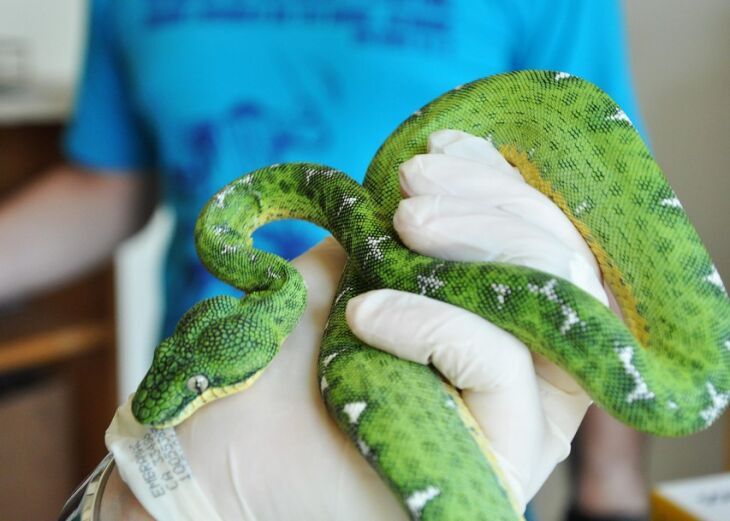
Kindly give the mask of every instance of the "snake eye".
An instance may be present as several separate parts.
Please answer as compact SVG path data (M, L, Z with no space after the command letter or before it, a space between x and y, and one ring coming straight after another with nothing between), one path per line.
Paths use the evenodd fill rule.
M189 390L200 394L205 391L208 387L209 383L208 379L202 375L195 375L190 378L187 382L187 386Z

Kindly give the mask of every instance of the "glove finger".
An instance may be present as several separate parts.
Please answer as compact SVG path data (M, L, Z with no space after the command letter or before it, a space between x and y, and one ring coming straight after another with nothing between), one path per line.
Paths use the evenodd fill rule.
M462 390L462 396L503 465L515 494L523 501L525 491L531 482L532 469L540 457L539 453L543 446L543 434L546 428L530 354L526 347L514 337L478 316L455 306L421 296L393 290L379 290L362 294L348 302L346 315L350 328L363 342L402 358L423 364L431 363L455 387Z
M537 375L537 382L546 424L546 428L543 439L543 446L536 461L531 478L531 482L527 489L528 498L532 497L539 489L557 464L569 456L572 440L589 406L592 402L590 398L569 374L543 356L532 352L533 361Z
M517 170L511 167L509 171L504 171L491 165L464 158L453 157L442 154L429 153L414 156L401 164L399 168L399 179L402 191L406 196L419 195L451 195L469 198L486 199L494 195L505 194L509 195L522 193L519 187L527 185Z
M504 262L526 266L553 274L568 279L605 302L605 296L595 267L585 260L584 256L565 247L552 235L498 208L453 197L437 196L418 196L401 201L394 218L394 226L402 241L410 248L422 254L447 260Z
M402 191L408 196L436 195L453 196L484 204L485 208L499 208L505 213L530 223L553 236L568 247L579 252L592 264L597 266L590 250L580 234L567 217L549 198L523 181L521 177L517 179L491 167L471 161L434 154L416 156L402 164L399 170Z
M456 388L485 391L510 383L523 366L532 367L529 351L511 335L478 316L453 305L411 293L388 289L365 292L349 300L346 313L348 323L355 334L370 345L389 352L401 358L424 364L433 363ZM495 337L500 344L511 343L509 348L492 347ZM489 340L485 345L481 345L481 340ZM497 357L498 361L492 361L489 357Z
M447 129L431 132L428 141L428 152L434 154L442 154L456 158L467 159L491 166L512 176L522 179L516 168L509 164L491 142L486 139L480 138L462 131Z

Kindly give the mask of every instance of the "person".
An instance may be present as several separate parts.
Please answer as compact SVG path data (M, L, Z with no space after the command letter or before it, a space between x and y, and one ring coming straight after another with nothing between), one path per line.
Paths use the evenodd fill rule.
M117 244L141 226L157 181L164 201L175 209L177 219L165 270L165 334L169 333L182 313L200 298L232 291L206 273L197 260L192 243L192 223L206 199L227 181L251 169L274 162L307 160L339 167L361 181L371 154L396 125L416 108L453 86L490 74L524 68L560 69L590 80L602 87L637 121L628 75L619 5L612 1L435 2L427 0L408 2L255 2L248 0L164 0L125 2L93 0L85 66L74 115L63 145L69 161L0 207L0 242L14 245L0 252L0 302L35 291L79 273L109 255ZM618 480L606 491L602 478L608 466L591 472L592 458L582 460L576 503L582 511L596 514L641 513L645 507L635 480ZM320 240L325 233L300 222L273 223L256 234L256 245L291 259ZM583 440L583 454L607 453L594 436ZM624 430L622 436L633 447L640 443L634 434ZM609 457L601 465L624 462Z

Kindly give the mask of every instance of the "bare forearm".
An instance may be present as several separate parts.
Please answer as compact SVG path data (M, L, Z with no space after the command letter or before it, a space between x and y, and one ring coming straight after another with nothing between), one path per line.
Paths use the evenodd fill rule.
M146 219L149 204L146 195L147 187L142 177L129 172L110 172L99 175L71 166L58 166L29 187L0 204L0 304L54 285L79 274L108 258L119 242L136 231Z

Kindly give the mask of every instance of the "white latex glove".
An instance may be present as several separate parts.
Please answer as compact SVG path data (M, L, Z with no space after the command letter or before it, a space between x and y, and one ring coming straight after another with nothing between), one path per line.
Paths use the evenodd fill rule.
M379 290L360 295L348 302L347 315L351 328L364 342L416 363L432 364L459 390L493 448L515 496L523 505L535 495L557 463L569 455L570 443L591 400L569 375L540 355L532 354L518 339L477 316L456 307L420 296L391 290ZM418 156L401 165L401 186L405 196L394 217L394 225L407 247L429 256L462 261L499 261L528 266L566 278L607 304L597 264L586 244L567 218L549 199L528 185L488 141L460 132L447 130L434 133L429 140L429 154ZM505 300L510 298L504 288L493 287Z
M293 261L309 286L309 302L303 318L259 380L247 390L205 406L175 430L196 482L222 520L273 521L287 519L407 520L405 511L382 481L330 419L321 399L316 376L317 350L345 258L343 250L331 239ZM400 344L399 356L424 362L430 359L458 387L495 448L517 497L525 501L532 496L557 461L567 456L569 442L590 400L558 368L538 359L534 369L529 352L512 337L464 310L419 297L384 291L361 296L349 310L350 326L367 342L389 350ZM575 233L559 227L549 233L518 216L524 212L536 221L549 222L558 211L521 181L516 173L486 141L447 132L435 135L431 142L454 141L438 150L456 157L416 158L405 166L404 192L414 196L404 202L395 219L404 240L415 249L438 257L476 260L495 259L523 262L600 288L590 255L581 239L573 237L569 247L561 246ZM484 234L484 219L493 219L488 228L503 235ZM453 171L446 183L440 163ZM573 248L583 248L586 260L572 252ZM495 203L499 192L511 197ZM184 520L178 515L160 519ZM437 197L419 197L436 192Z
M328 239L292 262L303 276L309 290L307 307L299 323L263 374L249 389L206 405L175 429L177 436L195 480L220 519L225 521L334 520L360 521L408 519L403 508L382 480L330 418L321 398L317 375L317 355L324 327L346 257L345 253L334 239ZM173 521L200 520L184 511L158 518ZM163 482L158 471L156 483ZM155 458L146 458L146 463L152 462ZM118 413L116 419L118 423L122 415Z

